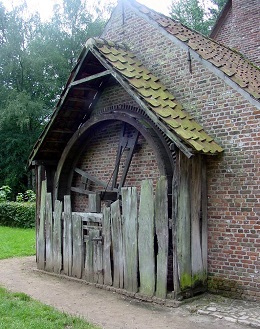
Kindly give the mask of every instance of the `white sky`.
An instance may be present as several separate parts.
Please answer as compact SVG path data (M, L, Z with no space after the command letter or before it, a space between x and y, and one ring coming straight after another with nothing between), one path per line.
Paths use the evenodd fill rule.
M36 10L40 12L42 18L44 19L48 19L52 10L53 4L59 1L57 0L27 0L28 7L31 8L31 12ZM167 15L169 12L168 8L173 0L139 0L137 1L146 5L146 6L155 10L159 12L161 12ZM7 9L11 7L13 3L15 5L19 4L20 0L2 0L2 1L4 5ZM93 3L96 1L94 0L88 0L88 1ZM113 0L113 2L117 3L117 0ZM101 0L105 3L107 1L105 0Z

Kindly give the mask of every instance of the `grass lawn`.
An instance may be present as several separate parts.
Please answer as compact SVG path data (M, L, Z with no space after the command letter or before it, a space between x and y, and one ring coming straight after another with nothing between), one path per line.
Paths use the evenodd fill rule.
M2 226L0 226L0 242L1 240L0 249L0 259L8 258L13 257L26 256L35 255L35 229L29 229L13 228Z
M32 299L27 295L23 293L11 293L0 287L0 328L3 329L74 329L98 329L98 327L91 325L85 321L75 317L70 316L55 310L54 308L44 305Z
M11 293L0 286L0 328L3 329L82 329L98 329L98 327L94 326L79 318L70 316L64 313L59 312L53 308L40 303L23 293ZM0 259L14 257L34 255L35 253L35 229L23 229L0 226Z

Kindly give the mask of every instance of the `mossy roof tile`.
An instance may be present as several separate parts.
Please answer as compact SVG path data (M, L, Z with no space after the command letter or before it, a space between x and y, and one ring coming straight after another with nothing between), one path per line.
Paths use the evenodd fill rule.
M196 151L208 154L212 154L222 152L223 150L183 108L181 104L177 102L175 98L159 80L159 79L146 69L138 59L130 52L116 44L98 39L93 45L93 52L98 51L105 61L122 76L129 86L146 105L166 126L188 145L192 146Z
M235 83L256 99L260 101L260 68L256 67L240 54L234 50L224 46L209 38L201 34L162 14L156 12L133 0L131 0L131 5L154 21L168 33L183 42L203 58L211 63L225 74Z

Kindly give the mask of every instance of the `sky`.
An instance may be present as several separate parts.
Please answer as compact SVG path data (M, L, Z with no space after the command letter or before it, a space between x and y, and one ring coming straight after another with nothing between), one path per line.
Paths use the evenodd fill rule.
M32 11L37 10L40 12L42 19L47 20L50 15L54 3L58 1L59 0L27 0L28 6L31 10ZM148 7L153 9L166 15L168 15L169 11L168 8L172 1L173 0L139 0L137 1L144 4ZM16 5L19 4L20 0L2 0L6 8L11 8L12 4ZM96 0L89 0L87 1L93 2ZM105 3L107 1L105 0L101 0ZM116 2L116 0L112 1Z

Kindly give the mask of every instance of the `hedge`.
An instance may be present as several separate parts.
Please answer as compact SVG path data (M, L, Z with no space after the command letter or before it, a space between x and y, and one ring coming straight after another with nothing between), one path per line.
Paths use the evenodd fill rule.
M8 202L0 202L0 225L5 226L25 228L30 228L35 227L35 218L36 206L35 202L12 202L6 201Z

